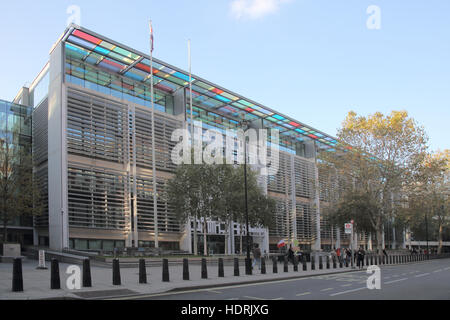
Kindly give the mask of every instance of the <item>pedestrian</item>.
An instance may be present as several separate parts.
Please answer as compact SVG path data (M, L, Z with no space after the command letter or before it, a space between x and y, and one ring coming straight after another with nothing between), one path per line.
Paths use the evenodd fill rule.
M295 264L294 257L294 252L292 248L292 245L290 245L290 246L287 253L288 259L288 261L290 261L294 264Z
M365 253L362 247L361 246L357 253L357 264L360 270L363 266Z
M341 263L341 250L342 249L338 248L336 250L336 255L339 263Z
M259 244L255 244L254 246L253 253L253 262L252 267L254 268L257 263L258 266L258 270L262 269L261 268L261 251L258 245Z

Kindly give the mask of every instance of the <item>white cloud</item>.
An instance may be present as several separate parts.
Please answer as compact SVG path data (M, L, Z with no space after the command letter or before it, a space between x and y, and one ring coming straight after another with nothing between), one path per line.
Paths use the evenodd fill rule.
M282 3L286 3L292 0L233 0L231 4L231 12L233 16L237 19L246 18L253 19L257 19L273 13L277 11Z

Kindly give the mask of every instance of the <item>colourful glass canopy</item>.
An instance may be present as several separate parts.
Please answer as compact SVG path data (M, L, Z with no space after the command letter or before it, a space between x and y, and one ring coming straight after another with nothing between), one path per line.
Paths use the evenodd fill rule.
M222 124L221 115L229 119L229 124L236 126L242 118L251 121L264 119L267 126L279 130L282 137L288 137L298 141L309 139L316 141L319 147L328 151L333 151L338 144L337 139L278 112L209 82L196 76L192 76L192 92L195 116L199 115L199 110L203 109L217 115L217 117L212 115L205 118L209 123ZM67 30L63 39L68 54L86 63L141 83L145 85L150 81L150 57L144 54L76 25L71 25ZM189 73L174 67L158 59L153 59L153 79L155 88L171 94L179 90L186 90L189 86ZM124 82L120 85L131 90L135 87ZM114 86L114 82L107 85ZM97 78L97 82L102 80Z

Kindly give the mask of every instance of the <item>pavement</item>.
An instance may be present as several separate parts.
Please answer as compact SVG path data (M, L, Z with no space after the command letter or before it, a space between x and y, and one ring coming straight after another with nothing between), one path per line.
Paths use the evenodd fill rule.
M267 263L267 274L263 275L258 270L254 270L253 275L245 275L244 266L240 266L240 277L234 277L234 266L225 264L224 268L225 278L219 278L217 263L209 262L208 267L208 279L201 279L201 266L197 264L189 265L190 281L182 280L182 265L169 265L170 282L162 282L162 266L153 266L147 267L147 278L148 284L138 284L139 276L138 268L121 268L121 286L112 286L112 272L111 267L91 266L92 288L82 288L78 290L69 290L66 283L70 274L66 274L67 269L72 265L63 263L59 263L61 290L50 290L50 270L37 270L37 261L25 258L22 266L24 292L16 293L12 292L12 263L0 263L0 300L26 300L49 299L98 299L133 298L158 294L163 295L175 291L179 292L197 290L208 290L215 287L236 286L246 286L266 284L271 281L274 285L280 281L286 281L307 279L313 276L329 276L336 275L343 276L349 273L361 273L358 269L347 268L325 269L320 270L316 262L316 270L312 270L308 262L308 271L303 271L300 264L298 272L293 271L293 265L289 264L289 272L284 272L282 264L278 264L278 273L274 274L272 270L272 262ZM436 261L445 261L449 264L449 259L406 264L402 266L412 267L432 263ZM219 296L211 296L217 299L223 299ZM386 266L382 268L389 268L395 266Z

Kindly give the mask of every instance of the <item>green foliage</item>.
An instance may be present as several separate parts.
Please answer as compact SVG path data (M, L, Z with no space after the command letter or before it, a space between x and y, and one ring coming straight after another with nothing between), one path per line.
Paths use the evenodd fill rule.
M175 211L180 222L185 222L189 217L204 218L220 221L228 221L245 222L245 195L243 166L217 165L180 165L177 169L173 178L168 182L168 199ZM247 172L248 203L249 221L252 226L266 227L272 225L275 208L275 202L264 194L257 184L256 174L250 168Z
M33 176L33 165L31 153L23 148L15 146L12 146L4 141L1 141L0 148L0 214L3 224L5 242L7 238L7 230L6 226L17 217L23 216L40 215L43 211L43 205L41 199L41 195L39 187Z

